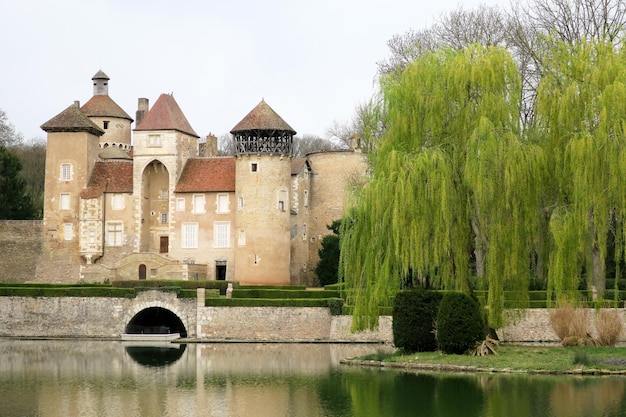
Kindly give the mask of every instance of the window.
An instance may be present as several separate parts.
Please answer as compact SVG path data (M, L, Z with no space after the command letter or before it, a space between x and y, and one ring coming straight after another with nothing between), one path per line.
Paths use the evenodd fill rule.
M309 203L309 197L308 190L304 190L304 206L307 207L308 207Z
M63 181L71 181L72 179L72 165L68 163L63 163L65 164L61 164L60 171L60 180Z
M124 195L122 194L113 194L112 197L111 201L111 205L113 210L121 210L125 208L124 199Z
M161 199L166 200L169 198L169 194L168 190L162 190L160 191L161 197Z
M69 241L73 240L73 224L71 223L65 223L64 226L63 230L64 232L64 240Z
M257 172L258 170L258 164L256 163L251 163L251 172Z
M198 248L198 223L182 223L181 230L182 237L181 248Z
M228 213L229 211L229 198L228 194L218 194L216 199L217 205L217 213Z
M230 245L229 239L230 235L230 222L214 222L214 248L228 248Z
M185 199L183 198L177 198L176 201L176 211L185 211Z
M123 242L123 224L120 222L107 222L107 237L106 241L108 246L122 246Z
M284 190L279 190L278 193L278 208L280 211L284 211L285 209L285 203L287 199L287 192Z
M244 205L244 199L243 195L239 195L238 200L238 209L241 210L243 209Z
M63 210L69 210L70 208L70 194L68 193L61 193L60 198L60 209Z
M109 121L103 121L103 129L106 130L107 130L109 125Z
M239 231L238 242L238 246L245 246L246 242L246 240L245 229L240 229Z
M168 223L168 213L164 212L166 213L161 213L160 217L161 219L161 223L166 224Z
M193 213L194 213L198 214L205 213L205 195L203 194L195 194L197 195L193 195L192 206Z
M148 147L161 147L161 136L159 135L149 135L148 140Z

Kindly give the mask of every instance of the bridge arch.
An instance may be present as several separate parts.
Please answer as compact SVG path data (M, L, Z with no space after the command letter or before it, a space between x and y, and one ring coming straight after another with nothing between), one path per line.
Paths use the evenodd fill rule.
M135 334L148 333L180 333L181 337L187 337L187 329L181 318L171 311L162 307L149 307L140 311L131 318L126 325L125 329L125 333Z

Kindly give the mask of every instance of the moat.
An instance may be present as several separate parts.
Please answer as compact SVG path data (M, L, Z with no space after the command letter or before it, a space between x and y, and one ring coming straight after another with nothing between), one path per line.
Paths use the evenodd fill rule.
M161 417L212 416L245 417L293 417L463 416L490 417L502 416L521 417L540 416L573 417L601 416L610 417L626 416L626 380L622 377L577 377L509 375L484 375L420 373L341 366L339 360L374 352L381 346L369 344L274 344L222 343L154 346L150 349L120 342L0 339L0 415L4 417L119 416Z

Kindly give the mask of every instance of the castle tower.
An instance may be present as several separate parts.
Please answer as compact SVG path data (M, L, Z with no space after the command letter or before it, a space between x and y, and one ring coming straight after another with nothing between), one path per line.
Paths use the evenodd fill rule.
M231 130L235 140L236 170L237 221L236 223L235 274L240 282L250 284L260 283L278 285L290 285L290 219L291 165L294 130L263 100Z
M162 93L152 108L145 113L140 124L136 127L133 154L133 194L137 200L136 213L136 230L140 231L135 252L155 252L165 255L169 254L170 238L173 234L176 221L174 190L187 159L198 157L198 137L172 95ZM145 107L149 105L146 100Z
M109 82L109 78L101 69L92 77L93 83L93 97L81 107L81 111L89 117L97 126L101 128L104 132L100 139L100 147L116 146L126 151L131 149L131 126L133 119L116 103L111 99L108 93Z
M47 143L45 169L45 189L43 225L44 231L44 254L37 269L38 278L45 280L76 280L79 276L79 269L82 261L79 254L80 193L87 186L98 157L99 139L105 132L88 118L79 108L78 101L45 123L41 127L47 134Z

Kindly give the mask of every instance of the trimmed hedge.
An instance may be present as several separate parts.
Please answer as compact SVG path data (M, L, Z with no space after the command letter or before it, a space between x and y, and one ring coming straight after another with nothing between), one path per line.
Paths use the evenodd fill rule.
M247 287L243 289L241 287L233 290L232 297L235 298L269 298L273 299L282 298L321 298L325 299L332 298L339 298L339 291L299 290L276 289L256 288L249 288Z
M38 297L99 297L122 298L134 298L136 294L135 289L105 287L91 287L87 286L85 287L0 287L0 296Z
M172 287L175 286L185 290L190 289L204 288L209 289L218 289L221 295L225 295L229 283L233 284L233 288L239 288L239 282L230 281L204 280L206 281L184 280L118 280L111 283L113 287L126 288L135 288L139 287L152 288Z
M434 332L439 305L443 296L442 292L429 291L422 289L404 291L398 292L395 298L392 313L392 328L394 345L408 353L426 351L437 351L437 343Z
M207 298L205 306L222 307L328 307L328 299L312 299L314 298L302 299L293 298L287 299L275 299L253 298L218 298Z
M438 347L443 353L452 354L462 354L475 347L476 342L486 339L486 331L479 305L476 301L466 294L455 292L448 292L443 297L440 303L437 318L437 333L436 338Z

